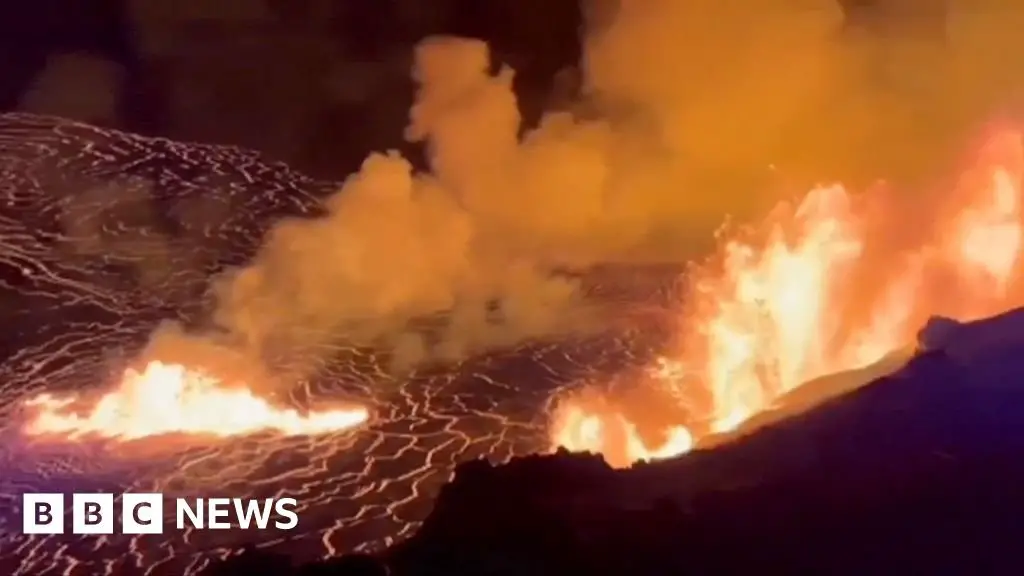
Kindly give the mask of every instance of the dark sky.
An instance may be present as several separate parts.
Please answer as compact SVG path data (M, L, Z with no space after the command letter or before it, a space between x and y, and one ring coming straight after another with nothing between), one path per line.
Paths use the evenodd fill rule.
M425 37L443 33L487 39L494 59L516 69L515 89L528 124L543 111L567 102L577 89L584 15L576 0L345 0L238 0L174 2L155 0L37 0L15 4L0 16L0 54L4 55L0 92L1 108L51 113L139 132L180 139L235 144L258 149L319 176L339 178L356 169L368 151L399 147L405 154L416 150L402 139L414 88L409 75L413 45ZM910 11L916 19L935 21L926 33L941 35L944 0L836 0L846 12L849 29L906 35L892 15ZM616 0L594 0L587 3L592 20L607 16Z
M488 1L448 0L428 3L404 0L227 0L220 2L164 2L157 0L40 0L9 9L0 19L0 54L4 54L4 74L0 82L0 107L57 114L171 138L238 144L262 150L321 175L338 177L356 168L368 150L400 145L412 96L411 49L419 39L435 34L455 34L489 39L497 57L515 65L522 106L535 117L545 105L557 72L575 65L579 58L580 11L573 0Z

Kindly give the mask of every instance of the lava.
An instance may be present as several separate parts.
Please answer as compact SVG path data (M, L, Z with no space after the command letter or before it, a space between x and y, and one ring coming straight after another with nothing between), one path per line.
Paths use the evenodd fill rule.
M28 400L25 405L35 412L23 430L30 435L61 435L72 439L90 436L122 440L129 440L168 434L197 434L224 437L271 430L288 435L308 435L347 430L365 423L369 417L368 409L360 407L302 414L298 410L277 408L243 388L227 388L215 378L202 372L191 371L184 366L152 361L141 372L131 369L127 370L119 387L101 397L85 415L70 413L66 409L82 400L76 395L58 397L48 394L41 394Z
M651 461L671 457L690 450L694 444L693 434L684 426L673 426L666 431L663 440L653 447L643 440L635 424L622 415L614 412L600 413L589 407L584 407L574 403L558 412L558 419L554 429L559 436L555 439L555 444L577 451L602 452L608 463L614 466L625 466L640 460Z
M377 550L416 531L457 463L482 456L498 463L557 445L603 453L615 467L703 448L717 430L753 425L794 388L802 399L814 386L800 387L809 375L870 361L907 342L931 313L966 319L1013 305L1020 233L1019 145L1009 138L959 186L907 210L874 190L853 194L835 185L815 189L804 201L779 207L763 225L726 236L721 252L686 276L678 314L666 314L666 292L678 284L675 267L622 267L592 278L600 303L614 304L623 321L594 338L570 338L545 345L523 344L446 369L399 376L388 371L388 358L342 342L302 387L315 405L353 396L369 406L374 426L359 426L366 411L350 413L352 425L319 428L359 433L302 434L295 422L316 420L315 415L281 409L243 389L212 381L197 409L178 404L173 386L158 389L164 400L135 413L128 377L98 403L91 392L109 365L106 352L135 349L150 338L156 311L186 307L210 281L203 250L232 261L247 261L272 221L316 212L319 185L283 164L268 165L237 148L184 144L53 120L10 115L3 120L18 137L5 142L0 160L6 167L1 263L33 271L17 285L1 287L13 315L7 334L18 345L0 369L0 433L57 416L58 432L33 431L43 440L109 435L114 441L40 449L35 443L4 443L0 501L15 524L20 492L93 489L260 498L270 491L303 495L301 533L168 531L163 537L126 535L70 543L58 535L0 535L5 573L39 575L75 573L117 574L154 573L198 574L210 557L230 554L254 542L302 560ZM140 164L152 169L161 194L180 204L201 200L232 207L217 224L182 217L182 244L169 244L165 253L170 274L145 277L145 285L129 290L107 264L132 255L58 253L37 215L58 213L63 191L35 174L60 174L62 181L76 181L79 166L119 184ZM180 450L147 452L146 434L181 433L206 427L205 435L229 434L227 442L188 441ZM108 195L97 199L86 215L109 214L111 230L135 230ZM253 406L236 430L281 432L240 437L225 424L240 406ZM82 390L81 396L38 396L28 409L18 399L52 390ZM190 381L206 356L182 366L166 366ZM560 400L549 427L537 417L554 396ZM192 179L198 167L223 179L198 187ZM588 394L563 395L583 381L598 383ZM142 447L148 459L120 460L120 454ZM653 326L640 325L632 312L642 310ZM216 404L226 395L232 410L214 410ZM143 358L194 358L156 352ZM132 437L144 437L140 444L111 445ZM645 367L637 364L660 353L662 357ZM679 335L665 348L666 333Z
M907 223L926 216L930 210L912 210L889 223L874 222L866 200L886 201L877 191L855 196L839 185L815 188L794 208L782 204L762 228L726 238L718 255L693 272L682 300L690 304L680 315L678 343L672 353L658 359L650 371L669 395L684 403L696 396L706 399L700 426L689 423L664 423L663 439L653 446L636 432L637 422L606 403L595 409L592 399L567 398L552 424L551 443L571 450L603 453L610 464L618 465L682 454L700 443L700 436L732 431L759 412L772 409L778 399L808 381L827 374L865 367L912 341L914 333L931 312L970 319L998 312L1013 304L1012 293L1022 242L1021 186L1024 175L1024 147L1019 133L1005 132L993 136L983 148L980 159L948 196L951 206L905 249L892 250Z

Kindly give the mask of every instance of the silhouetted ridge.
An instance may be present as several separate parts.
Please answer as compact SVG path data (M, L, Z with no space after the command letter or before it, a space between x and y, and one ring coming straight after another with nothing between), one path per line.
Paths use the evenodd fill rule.
M734 574L755 570L789 574L1013 574L1023 559L1016 541L1024 526L1024 448L1024 421L1019 417L1024 401L1024 387L1003 378L1016 364L1017 348L1007 348L978 366L951 352L960 349L953 338L940 346L923 349L898 371L796 416L774 423L713 450L701 450L675 460L641 465L627 471L612 471L599 457L564 453L515 459L500 467L481 461L463 463L438 498L435 510L415 536L380 554L376 562L362 556L363 569L403 575L466 574ZM1019 312L957 328L974 341L991 325L1005 331ZM372 574L333 563L296 570L298 574Z

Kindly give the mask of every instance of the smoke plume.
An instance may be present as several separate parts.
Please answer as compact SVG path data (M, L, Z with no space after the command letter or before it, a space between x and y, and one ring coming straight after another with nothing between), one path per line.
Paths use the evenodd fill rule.
M1020 83L1007 49L1024 14L1006 9L951 14L944 29L921 11L890 8L904 0L874 7L874 16L854 18L831 0L766 0L750 3L703 0L651 0L643 2L593 3L582 68L586 90L576 111L551 113L523 137L510 69L491 70L487 46L478 40L429 38L416 49L413 75L419 86L406 137L426 144L431 172L420 175L398 154L373 153L337 193L326 200L326 217L279 222L250 264L215 281L217 342L261 362L336 353L339 345L370 345L392 351L397 367L432 360L456 360L485 349L592 327L602 311L587 300L571 273L599 263L677 262L699 254L727 213L749 218L813 180L882 177L913 179L936 170L971 127L1001 106L1009 106ZM180 331L160 331L153 350L170 350Z

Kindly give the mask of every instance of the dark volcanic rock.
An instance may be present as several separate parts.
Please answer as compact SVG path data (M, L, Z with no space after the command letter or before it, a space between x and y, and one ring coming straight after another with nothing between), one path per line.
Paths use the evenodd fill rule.
M733 574L754 570L793 574L1012 574L1023 559L1015 540L1024 526L1024 423L1018 415L1024 399L1017 348L1006 348L998 356L986 355L984 365L973 365L939 350L920 353L901 370L805 413L771 425L732 443L678 459L615 473L594 456L562 454L522 458L496 468L480 461L461 465L453 482L443 489L434 512L415 536L379 557L393 574ZM1006 331L1017 311L967 326L976 331L992 325ZM331 574L372 573L339 569Z

